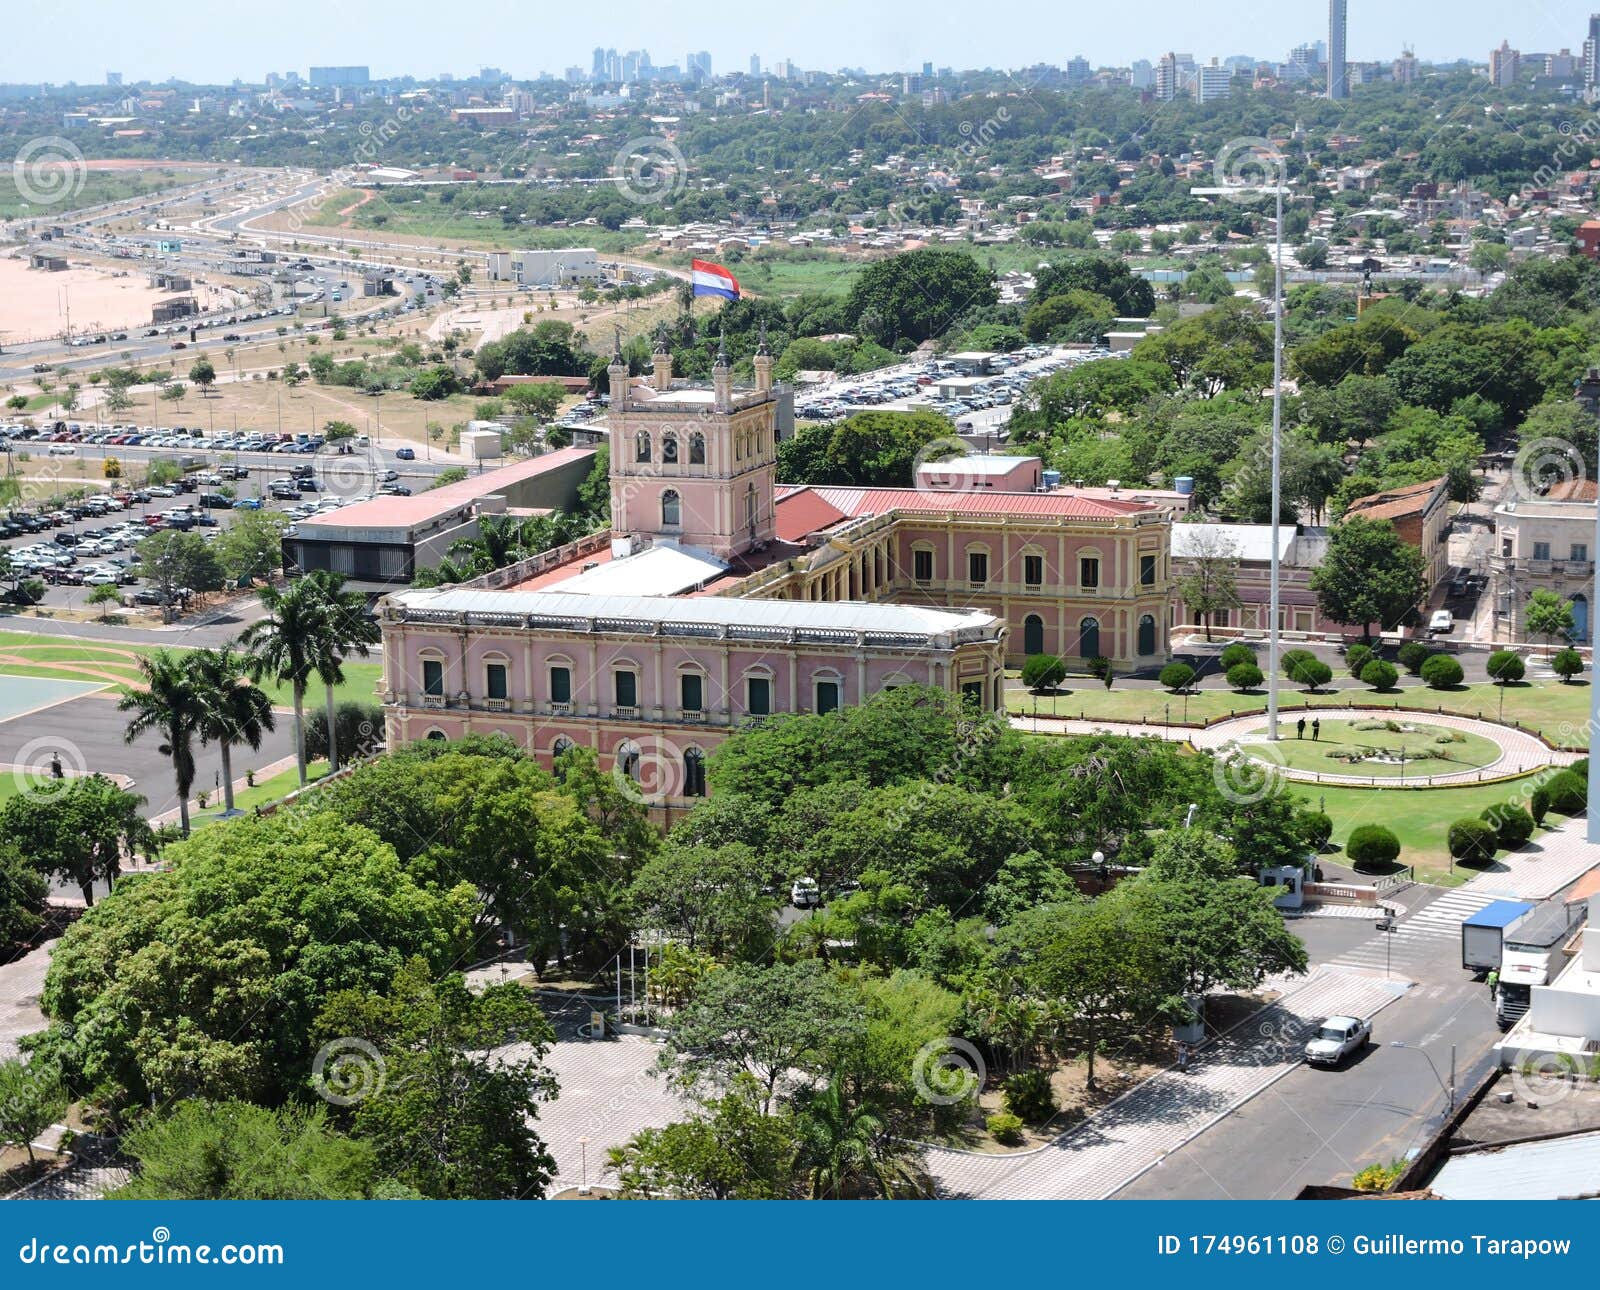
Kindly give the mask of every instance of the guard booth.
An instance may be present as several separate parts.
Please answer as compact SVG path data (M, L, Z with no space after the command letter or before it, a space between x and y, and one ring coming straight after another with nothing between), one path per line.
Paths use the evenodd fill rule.
M1304 884L1306 880L1306 872L1301 866L1279 866L1260 869L1258 879L1261 885L1279 889L1275 892L1274 905L1280 909L1298 910L1304 906Z

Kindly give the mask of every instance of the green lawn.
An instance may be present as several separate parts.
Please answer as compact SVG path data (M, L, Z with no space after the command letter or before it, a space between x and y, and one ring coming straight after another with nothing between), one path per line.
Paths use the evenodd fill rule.
M1501 756L1497 743L1484 737L1419 721L1397 721L1382 716L1355 720L1331 719L1322 723L1315 739L1309 730L1304 738L1296 737L1292 730L1266 753L1264 744L1241 743L1242 753L1300 770L1324 773L1389 777L1446 774L1488 766ZM1352 759L1372 755L1403 755L1404 761ZM1402 731L1389 730L1389 725L1402 725Z
M37 200L28 200L19 189L17 177L9 168L0 178L0 218L58 216L77 209L157 192L195 182L206 176L219 173L213 170L190 170L162 167L125 170L87 170L79 174L76 180L65 185L59 200L41 206ZM50 154L43 154L43 161L51 160Z
M293 767L264 780L258 779L256 784L235 794L235 808L247 811L257 806L277 801L298 788L297 772ZM308 767L308 785L322 778L329 773L329 764L325 760L312 762Z
M1451 869L1446 837L1450 824L1463 817L1480 815L1485 808L1510 802L1525 804L1536 775L1494 784L1418 789L1325 788L1302 783L1287 783L1286 790L1329 815L1334 823L1332 841L1342 852L1329 858L1343 861L1342 848L1352 829L1362 824L1380 824L1394 831L1402 843L1400 862L1417 866L1419 880L1444 886L1458 885L1474 875L1472 870ZM1550 815L1547 822L1560 823L1562 817Z
M40 636L16 631L0 631L0 672L9 675L136 683L139 677L138 659L154 653L156 647ZM375 702L375 689L381 674L381 664L369 661L351 661L344 664L345 682L335 690L336 701L354 700L366 703ZM293 703L289 685L274 682L263 687L276 705L287 708ZM307 710L323 705L325 698L321 685L314 685L307 695ZM69 664L68 667L41 667L43 663ZM180 655L186 650L174 649Z
M1337 707L1357 703L1453 713L1493 720L1502 717L1536 730L1558 745L1584 746L1591 690L1585 680L1567 684L1549 680L1513 684L1503 688L1486 682L1440 692L1417 684L1404 685L1397 691L1381 694L1364 685L1310 694L1288 685L1280 691L1280 711L1318 707ZM1008 688L1006 695L1008 709L1027 716L1037 710L1040 716L1135 722L1200 721L1265 711L1266 692L1236 693L1216 679L1208 678L1203 688L1184 697L1153 688L1105 688L1086 678L1070 678L1061 692L1036 696L1022 688Z

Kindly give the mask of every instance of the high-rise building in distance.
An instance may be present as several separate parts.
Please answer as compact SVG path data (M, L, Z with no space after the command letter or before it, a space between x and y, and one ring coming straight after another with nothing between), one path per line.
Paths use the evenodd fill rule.
M1515 84L1520 70L1520 51L1510 48L1508 40L1503 40L1501 46L1491 51L1489 57L1489 77L1491 84L1498 88L1506 88Z
M761 60L759 54L751 54L749 61L749 74L752 78L761 76Z
M1327 76L1327 97L1332 100L1343 100L1349 97L1346 49L1347 0L1330 0Z

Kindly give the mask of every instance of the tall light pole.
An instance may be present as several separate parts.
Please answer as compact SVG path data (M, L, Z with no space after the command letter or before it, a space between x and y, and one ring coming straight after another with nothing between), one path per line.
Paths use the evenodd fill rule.
M1456 1045L1451 1044L1451 1057L1450 1078L1448 1084L1441 1076L1430 1054L1422 1047L1401 1041L1390 1041L1390 1047L1418 1052L1423 1055L1441 1088L1447 1095L1449 1112L1453 1114L1455 1108L1456 1092Z
M1287 191L1284 161L1280 153L1270 152L1263 158L1277 170L1277 182L1270 185L1231 184L1223 186L1190 188L1191 194L1201 196L1218 195L1232 197L1244 194L1273 194L1276 199L1276 218L1274 242L1274 364L1271 445L1271 537L1269 595L1267 739L1279 740L1280 588L1281 433L1283 374L1283 264L1284 198Z

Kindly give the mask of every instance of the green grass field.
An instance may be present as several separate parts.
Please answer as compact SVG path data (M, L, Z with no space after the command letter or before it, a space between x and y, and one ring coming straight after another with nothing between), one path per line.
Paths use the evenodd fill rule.
M1502 719L1532 728L1556 744L1581 745L1589 712L1590 690L1586 680L1564 685L1554 680L1516 683L1503 688L1486 682L1440 692L1420 685L1403 685L1399 690L1381 694L1364 685L1309 695L1293 686L1280 689L1280 710L1338 707L1355 703L1427 711L1440 711L1492 720ZM1264 691L1239 694L1209 677L1204 687L1186 697L1151 688L1117 688L1109 690L1086 678L1069 678L1061 692L1036 696L1022 688L1011 688L1005 693L1008 709L1027 716L1037 710L1039 715L1159 724L1168 721L1200 722L1264 711L1267 697Z
M1341 849L1352 829L1364 824L1380 824L1392 830L1401 841L1400 863L1416 866L1419 880L1443 886L1456 886L1473 876L1473 870L1451 869L1446 837L1451 823L1466 816L1479 816L1486 808L1514 801L1525 805L1536 775L1494 784L1418 789L1321 788L1301 783L1288 783L1285 790L1328 814L1334 823L1332 842ZM1560 823L1563 818L1551 814L1546 823ZM1343 862L1342 853L1329 858Z
M1387 729L1390 719L1324 720L1316 737L1295 738L1293 732L1266 751L1267 745L1244 742L1239 746L1243 754L1299 770L1322 773L1390 777L1447 774L1491 765L1501 755L1497 744L1488 738L1419 721L1398 722L1412 729L1398 732ZM1404 761L1370 760L1362 755L1401 756Z
M500 248L534 249L591 246L602 252L623 252L646 241L643 231L616 231L586 224L573 229L504 224L496 213L479 219L464 210L439 205L431 189L380 189L366 202L363 190L345 189L331 195L313 211L308 207L298 208L310 227L368 230L459 241ZM485 206L492 205L490 197L485 196Z
M61 215L90 206L158 192L198 181L210 171L188 171L163 167L132 170L86 170L75 175L69 170L47 170L29 180L26 172L21 176L26 184L46 190L41 195L47 196L61 189L62 197L47 203L31 202L19 191L18 172L8 167L0 176L0 220L24 215L35 218ZM42 165L51 160L50 156L42 154L37 160Z
M155 647L40 636L16 631L0 631L0 674L133 684L139 680L138 660L155 652ZM381 671L381 663L357 660L344 663L345 682L335 690L336 701L353 700L372 704ZM292 705L291 686L273 682L263 687L275 705L286 708ZM307 694L307 710L312 710L325 702L322 687L316 684ZM176 648L174 654L187 652Z

